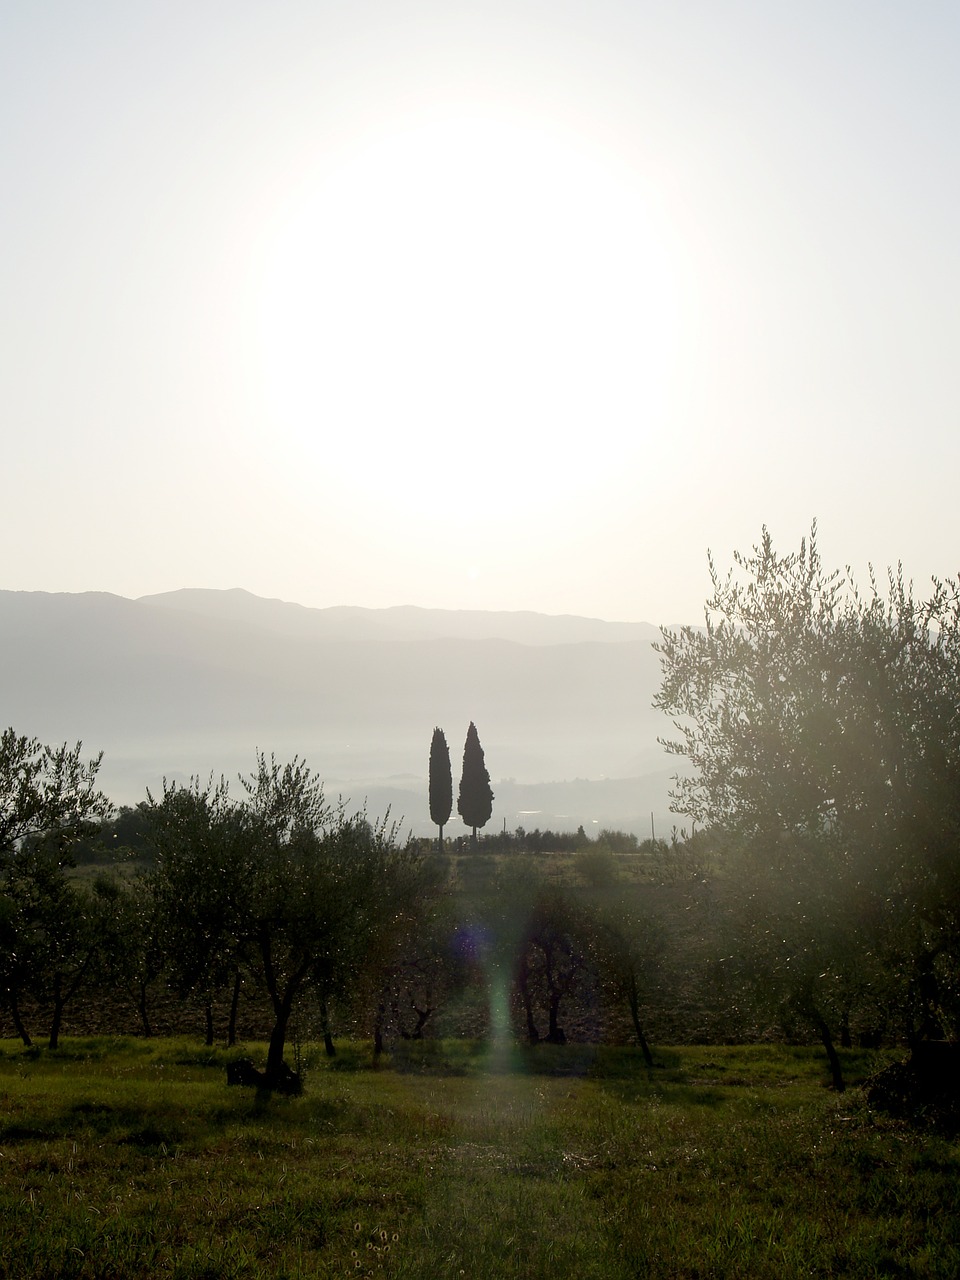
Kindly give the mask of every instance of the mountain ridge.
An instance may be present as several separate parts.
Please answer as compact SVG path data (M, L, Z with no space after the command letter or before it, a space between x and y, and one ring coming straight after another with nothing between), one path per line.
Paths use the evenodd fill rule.
M652 640L660 631L651 624L610 621L570 614L544 614L533 611L450 610L411 605L390 606L378 609L356 606L311 607L274 598L259 597L243 588L226 589L184 588L175 591L138 597L136 602L152 608L188 612L211 617L232 618L287 634L307 634L314 638L346 632L359 638L369 631L384 639L421 638L430 635L454 638L499 638L534 644L571 643L588 639L610 642L617 640Z

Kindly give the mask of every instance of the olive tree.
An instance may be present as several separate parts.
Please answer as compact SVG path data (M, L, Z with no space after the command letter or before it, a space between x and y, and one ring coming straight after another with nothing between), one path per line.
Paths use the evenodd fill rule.
M178 967L180 957L171 953L169 942L169 902L160 897L161 882L154 871L139 871L134 877L116 876L99 880L101 896L109 898L113 924L108 937L109 944L103 966L103 978L113 989L126 992L137 1008L142 1036L150 1038L153 1034L150 997L155 984L165 975L172 975Z
M601 980L615 1002L626 1007L635 1039L647 1066L652 1068L654 1060L646 1035L642 1013L645 996L664 944L663 936L651 912L645 911L642 902L622 896L615 898L608 897L604 900L596 900L590 903L588 922L594 956Z
M385 821L372 825L363 814L347 816L341 806L328 805L321 782L299 758L284 766L259 754L257 771L242 782L246 793L242 807L246 825L251 888L244 945L248 961L269 995L274 1017L266 1070L268 1082L282 1082L287 1074L283 1055L291 1017L300 995L314 982L342 980L347 970L359 975L371 954L386 947L392 930L399 927L417 902L421 862L414 848L398 844L396 829Z
M148 802L140 807L149 845L155 860L148 893L143 893L140 905L153 915L155 938L167 960L169 975L180 995L192 994L202 1000L206 1011L206 1042L213 1043L213 1007L216 996L230 983L233 987L229 1038L232 1042L243 960L242 945L248 932L252 886L243 816L224 779L202 783L194 777L185 785L164 782L162 794L155 798L148 790Z
M540 886L531 906L517 956L516 987L522 1004L529 1042L536 1043L543 1038L549 1043L564 1044L567 1035L559 1022L562 1004L584 981L590 968L590 926L588 914L575 896L562 888L545 883ZM535 1018L539 1008L547 1013L547 1032L542 1038Z
M65 874L63 863L40 842L29 842L4 869L0 886L0 949L7 1007L17 1032L25 1045L33 1043L23 1015L23 998L28 995L41 1013L49 1013L49 1048L58 1048L65 1008L92 975L106 946L111 920L99 882L94 888L72 882Z
M722 577L709 557L711 587L703 628L663 629L658 645L664 678L655 705L673 717L678 735L663 745L693 766L674 781L673 808L700 824L735 833L743 888L743 925L759 949L766 982L774 981L786 1004L817 1029L831 1058L835 1084L842 1085L829 1023L857 971L910 948L911 972L937 963L946 976L960 946L960 660L960 600L956 583L934 581L929 600L917 600L899 571L861 593L848 571L826 572L818 554L815 525L796 553L779 555L766 528L759 543ZM956 995L928 984L916 1025L957 1013Z
M0 736L0 980L5 1001L18 1034L27 1044L31 1040L22 1018L21 999L27 993L53 1009L49 1042L56 1048L64 1007L89 974L98 943L97 899L69 882L66 872L71 865L70 847L112 811L110 801L95 785L103 753L84 761L81 744L50 747L7 728Z

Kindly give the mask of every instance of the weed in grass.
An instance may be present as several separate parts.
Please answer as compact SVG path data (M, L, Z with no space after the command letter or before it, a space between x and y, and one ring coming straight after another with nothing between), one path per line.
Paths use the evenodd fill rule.
M372 1229L366 1229L361 1221L356 1221L353 1227L353 1236L349 1253L344 1260L343 1270L345 1274L354 1275L361 1280L396 1273L401 1235L399 1230L391 1231L377 1223Z

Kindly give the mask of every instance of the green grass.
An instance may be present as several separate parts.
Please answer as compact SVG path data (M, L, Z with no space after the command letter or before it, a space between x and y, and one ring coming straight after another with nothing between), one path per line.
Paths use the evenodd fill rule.
M869 1112L856 1088L839 1097L823 1088L823 1065L814 1050L776 1047L688 1048L660 1052L657 1069L647 1072L633 1051L570 1046L489 1054L467 1042L412 1046L375 1072L367 1046L348 1046L332 1064L309 1046L307 1088L300 1098L263 1098L225 1085L226 1053L183 1041L71 1040L57 1053L0 1044L0 1276L239 1278L367 1275L401 1277L603 1277L951 1277L960 1274L960 1147ZM845 1065L853 1081L879 1064L873 1055L849 1054Z

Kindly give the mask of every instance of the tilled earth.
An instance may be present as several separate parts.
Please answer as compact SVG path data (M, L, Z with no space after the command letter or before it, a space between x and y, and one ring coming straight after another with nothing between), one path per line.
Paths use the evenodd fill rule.
M63 1036L141 1036L145 1034L135 995L114 988L98 990L92 988L78 994L66 1007L61 1032ZM568 1041L584 1043L629 1043L633 1038L626 1010L610 1006L592 986L564 1000L560 1022ZM193 996L185 998L159 983L148 992L148 1019L152 1035L207 1037L207 1011L205 1003ZM424 1035L481 1038L489 1032L489 1022L486 992L479 988L458 994L437 1010L424 1029ZM267 1040L273 1023L272 1011L265 994L242 988L237 1013L236 1037L239 1042ZM333 1011L334 1037L372 1039L375 1015L373 1006ZM21 1018L34 1043L43 1044L49 1035L51 1009L27 998L21 1002ZM317 1002L307 997L295 1015L293 1029L302 1039L322 1039ZM211 1004L214 1042L224 1044L228 1034L230 991L222 992ZM413 1029L415 1017L401 1009L386 1014L383 1028L388 1045ZM17 1034L8 1009L0 1007L0 1037L15 1038ZM527 1039L527 1028L518 1000L512 1011L517 1040ZM546 1009L535 1010L535 1021L542 1038L548 1033Z

